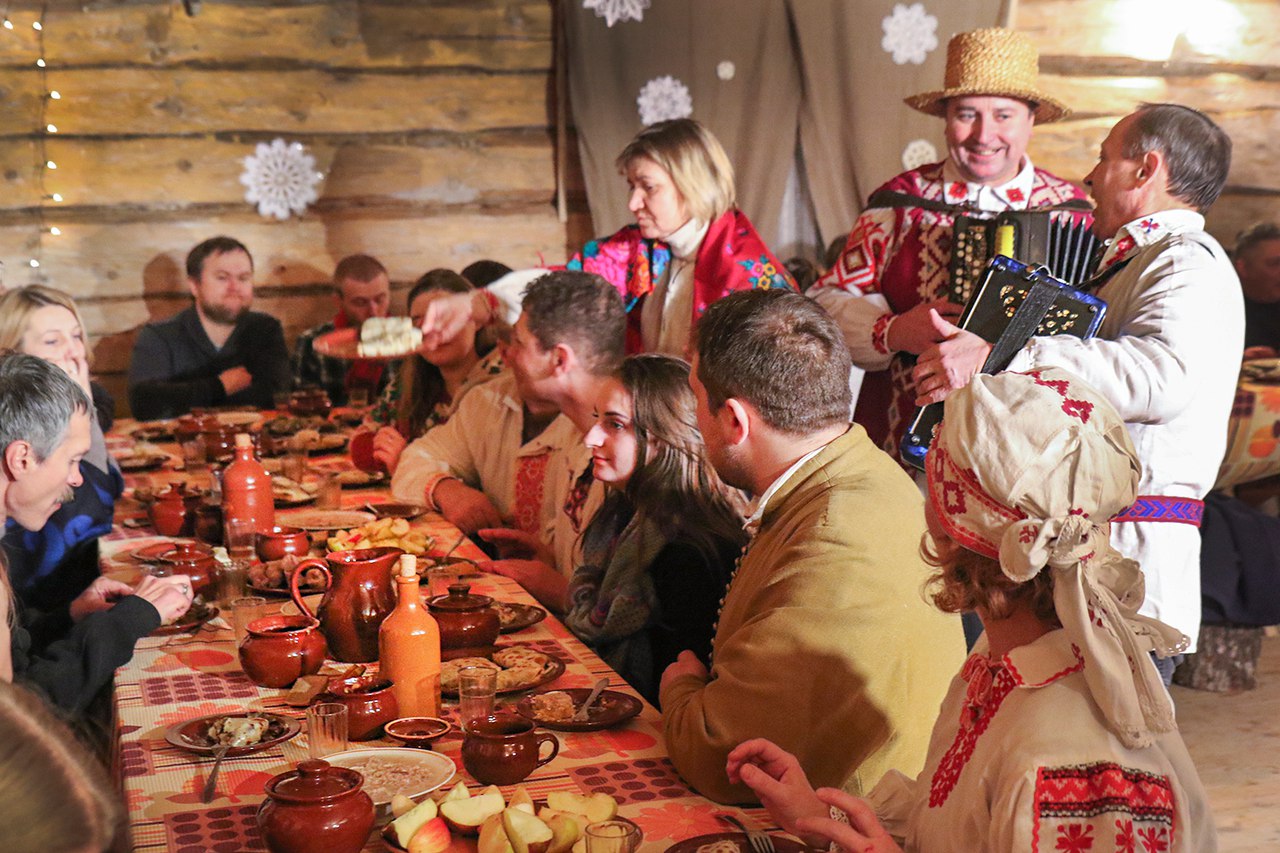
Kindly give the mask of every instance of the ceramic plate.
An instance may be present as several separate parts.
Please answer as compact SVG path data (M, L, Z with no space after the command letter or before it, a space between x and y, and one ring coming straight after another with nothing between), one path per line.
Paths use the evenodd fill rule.
M605 689L588 712L588 719L582 722L545 720L536 716L533 710L532 695L523 697L517 704L516 711L545 728L571 732L593 731L611 728L620 725L638 715L642 708L642 701L626 693ZM568 694L572 700L575 708L579 707L591 692L591 688L564 688L561 692Z
M212 754L216 751L217 746L207 734L209 727L218 720L229 717L260 716L270 720L266 738L256 744L228 749L227 756L232 757L260 752L294 737L301 730L300 722L294 718L267 712L246 712L239 714L216 714L204 716L173 725L165 733L165 739L172 745L195 753Z
M546 656L547 660L537 678L525 683L495 690L498 695L507 695L534 689L550 683L558 678L565 670L566 666L563 660L553 655L533 649ZM491 658L493 653L510 648L531 648L520 644L493 646L479 653L474 650L455 650L443 653L446 660L462 657L472 657L479 656ZM442 696L456 699L458 695L457 687L442 687Z
M283 526L294 526L310 531L324 531L355 528L375 520L375 516L369 512L350 510L303 510L281 513L276 516L276 523Z
M174 622L168 625L163 625L152 632L152 636L177 634L197 630L207 622L218 616L220 608L201 602L192 604L185 614Z
M320 354L335 358L350 360L390 361L402 359L415 353L417 349L392 355L378 356L363 356L358 353L358 329L349 328L336 330L316 337L313 341L313 349Z
M413 519L427 512L427 508L421 505L408 503L386 503L369 506L377 518L393 517L398 518Z
M343 488L361 488L381 484L386 481L387 477L385 472L370 473L356 469L339 472L336 477Z
M175 437L176 419L138 422L129 433L136 441L158 441L171 440Z
M540 622L547 617L547 612L542 608L533 605L505 602L499 602L495 605L499 612L501 628L501 633L506 634L522 630Z
M453 759L437 752L405 747L355 749L328 756L324 759L332 765L355 769L365 776L364 789L379 807L388 804L394 794L402 794L411 798L417 798L436 790L451 780L457 771ZM395 774L412 774L413 782L407 787L397 787L393 790L378 790L377 779L371 778L371 765L385 765Z
M188 539L164 540L144 545L130 552L130 556L134 559L141 562L159 562L176 550L178 543L193 543L197 549L203 553L212 554L212 548L204 543Z
M739 853L753 853L748 837L745 833L731 831L727 832L709 834L683 840L667 848L666 853L695 853L702 846L719 842L727 842L723 853L731 853L728 844L736 844ZM776 853L800 853L814 849L794 839L776 834L769 834Z
M219 412L214 415L221 425L233 427L254 425L263 419L261 413L250 411L229 411L227 412Z
M115 460L122 471L131 473L157 469L170 459L169 455L161 453L162 454L148 454L126 455L116 456Z

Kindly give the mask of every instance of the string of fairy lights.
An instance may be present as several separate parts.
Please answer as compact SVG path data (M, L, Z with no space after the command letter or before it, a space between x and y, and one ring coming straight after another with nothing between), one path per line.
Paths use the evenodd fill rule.
M48 64L45 57L45 20L47 16L47 4L41 4L35 18L29 24L35 34L38 89L38 120L33 134L35 155L33 169L38 200L35 210L36 233L29 246L30 256L27 262L33 281L39 282L44 280L42 269L45 236L58 236L62 233L58 225L49 225L46 216L46 205L63 203L62 194L50 188L50 175L59 167L49 154L47 142L60 129L48 119L51 102L62 99L60 90L50 88L48 78ZM11 17L9 4L5 3L0 24L5 32L15 32L21 24Z

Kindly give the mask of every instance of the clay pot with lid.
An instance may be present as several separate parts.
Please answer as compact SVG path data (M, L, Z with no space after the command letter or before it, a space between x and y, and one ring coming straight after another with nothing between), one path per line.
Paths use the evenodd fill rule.
M385 724L399 717L399 710L390 679L374 676L356 677L330 680L325 691L315 697L314 702L332 702L344 705L348 710L348 735L351 740L368 740L382 736Z
M242 668L251 681L261 686L273 688L287 688L302 676L315 674L322 666L327 655L325 639L315 620L305 616L268 616L250 622L247 629L248 635L237 650Z
M460 649L476 649L491 646L495 643L500 633L500 617L491 597L470 594L470 585L463 583L449 585L449 594L428 599L428 607L439 628L442 652Z
M257 812L257 824L268 849L274 853L357 853L365 846L376 817L374 802L363 790L363 775L352 769L333 766L322 760L304 760L295 769L275 776L265 784L266 797Z
M208 594L212 589L216 562L207 547L195 542L176 542L174 550L159 557L158 561L165 566L168 573L188 575L191 579L193 594Z

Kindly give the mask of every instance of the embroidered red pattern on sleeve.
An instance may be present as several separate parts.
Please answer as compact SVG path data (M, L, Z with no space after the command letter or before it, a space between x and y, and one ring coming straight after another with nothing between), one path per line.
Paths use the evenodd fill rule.
M887 223L880 218L883 211L866 211L857 220L838 261L818 283L819 287L834 286L852 292L855 288L864 293L879 292L879 269L884 257L888 231ZM892 222L893 213L888 212L889 222Z
M513 508L514 520L517 528L528 533L536 535L541 532L541 514L546 472L551 453L544 452L539 454L519 457L517 461Z
M1038 768L1034 799L1033 852L1072 853L1097 853L1114 849L1118 853L1166 853L1174 843L1175 797L1168 777L1108 762L1092 764Z

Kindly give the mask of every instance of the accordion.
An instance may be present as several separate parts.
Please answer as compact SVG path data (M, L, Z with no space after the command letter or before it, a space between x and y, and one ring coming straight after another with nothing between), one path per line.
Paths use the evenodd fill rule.
M1066 333L1085 339L1095 335L1105 315L1106 303L1049 274L1043 266L1031 266L998 254L984 269L957 325L980 336L993 345L982 370L983 374L1002 371L1031 337ZM942 419L944 404L936 403L918 409L902 440L900 447L903 459L921 469L935 429Z
M1099 240L1091 233L1087 219L1067 211L1083 212L1074 205L1064 204L1050 210L1007 211L994 216L961 213L954 217L948 298L956 304L967 304L986 271L988 262L998 255L1045 267L1055 279L1075 286L1087 279L1092 271Z

